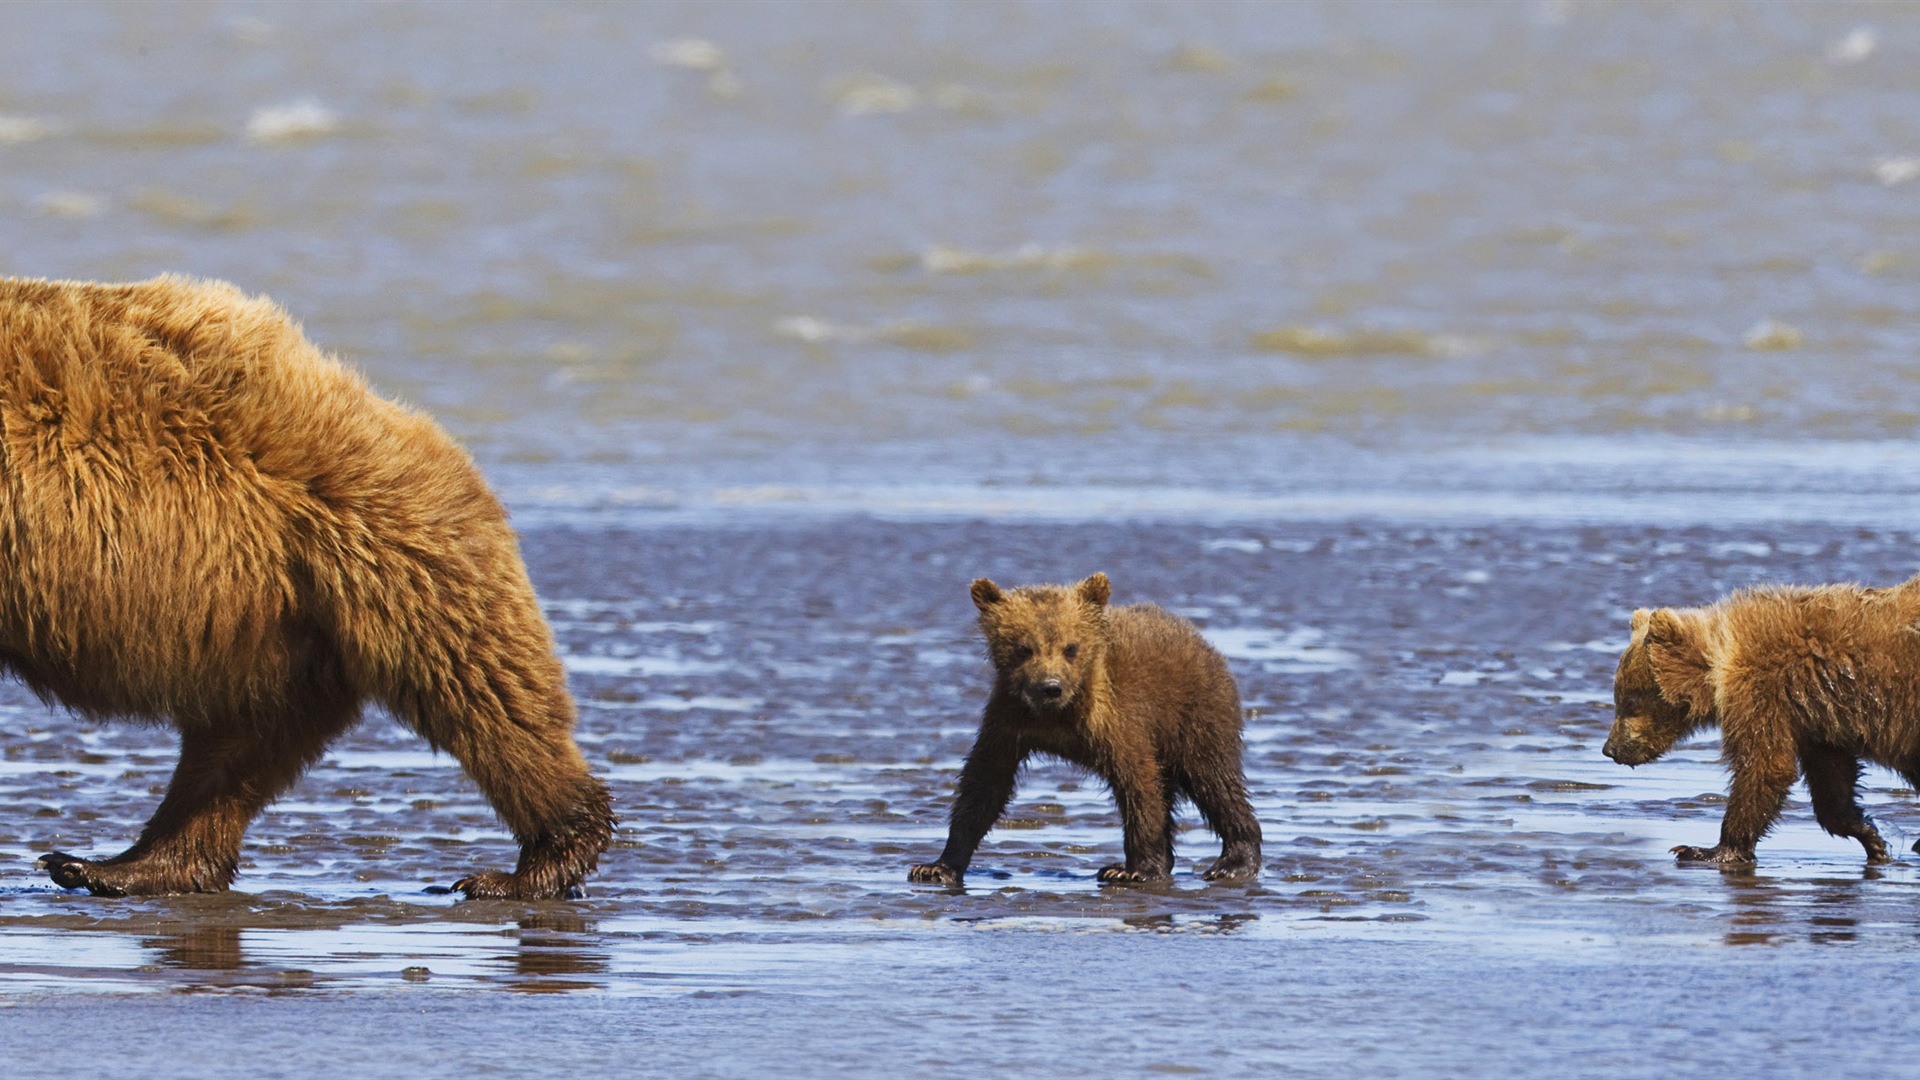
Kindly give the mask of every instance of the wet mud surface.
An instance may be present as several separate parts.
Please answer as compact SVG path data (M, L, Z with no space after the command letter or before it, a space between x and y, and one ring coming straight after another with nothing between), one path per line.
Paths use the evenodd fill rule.
M701 526L529 530L524 545L580 697L582 747L611 785L623 824L585 901L528 906L464 901L430 891L473 869L509 865L516 850L459 770L384 716L371 716L252 828L234 895L110 900L57 891L31 868L37 851L115 852L137 834L173 764L171 734L137 726L97 726L51 711L9 685L0 764L0 991L45 1023L93 995L397 995L426 1009L447 988L635 999L635 1017L664 1007L700 1016L672 1042L740 1010L822 1009L823 1031L861 1016L946 1018L902 1043L925 1050L1002 1006L1024 1015L1056 991L1087 1000L1106 1022L1141 1005L1107 982L1135 977L1162 988L1156 1022L1178 1027L1211 1008L1310 1019L1315 994L1424 1003L1402 1021L1445 1026L1508 998L1516 980L1561 993L1629 993L1633 964L1676 965L1654 981L1732 979L1758 955L1793 968L1844 946L1877 965L1906 963L1918 946L1920 809L1890 773L1868 772L1862 798L1902 860L1869 869L1855 844L1820 834L1799 789L1751 872L1675 867L1666 848L1715 837L1725 782L1709 739L1634 771L1602 758L1612 668L1634 605L1695 603L1758 580L1901 579L1913 563L1908 534L1811 528L1747 531L1297 524L1167 525L788 522L771 519ZM952 784L982 702L987 673L972 627L968 580L1068 580L1099 568L1113 576L1116 602L1150 598L1192 617L1230 660L1248 709L1246 771L1266 836L1266 872L1254 884L1205 884L1196 875L1218 846L1187 811L1174 884L1153 890L1100 887L1093 874L1120 854L1119 821L1102 786L1059 765L1033 767L962 891L908 885L906 868L939 852ZM1221 1048L1196 1029L1169 1039L1170 1062L1210 1067L1341 1045L1298 1033ZM1454 1044L1381 1059L1441 1062ZM1434 986L1485 978L1458 998ZM1008 974L1013 959L1032 965L1030 985ZM1123 1046L1102 1044L1115 1061L1144 1061ZM1412 967L1382 984L1376 964Z
M1882 4L766 3L640 4L14 4L0 20L0 273L65 279L219 276L283 302L316 342L449 427L513 510L581 703L580 739L625 820L587 899L556 905L465 904L429 889L513 861L515 848L461 772L384 717L372 716L252 828L234 895L119 901L59 893L31 865L38 852L116 853L152 812L175 760L168 730L77 722L0 682L0 1074L307 1077L632 1071L660 1075L1458 1075L1893 1074L1911 1071L1904 1014L1920 932L1915 796L1870 770L1862 799L1902 858L1880 869L1817 829L1800 790L1750 872L1675 867L1668 847L1713 842L1726 783L1709 739L1634 771L1602 758L1611 671L1634 606L1703 602L1752 581L1903 580L1920 530L1915 101L1920 7ZM1213 838L1189 828L1169 888L1101 888L1121 835L1106 793L1065 768L1036 767L960 893L907 885L906 868L939 852L950 790L985 692L967 581L1071 580L1091 571L1194 618L1228 656L1249 708L1247 770L1266 835L1266 874L1250 885L1203 885Z

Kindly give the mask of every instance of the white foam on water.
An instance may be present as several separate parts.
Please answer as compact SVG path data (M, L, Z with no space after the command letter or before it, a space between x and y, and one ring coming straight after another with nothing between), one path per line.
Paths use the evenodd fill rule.
M1232 659L1257 662L1274 672L1312 672L1353 666L1358 660L1357 654L1326 644L1327 634L1311 626L1286 629L1248 627L1244 628L1207 628L1202 635L1222 654Z
M310 99L257 108L248 119L245 132L247 139L257 144L270 145L320 137L334 133L340 125L337 115L318 102Z

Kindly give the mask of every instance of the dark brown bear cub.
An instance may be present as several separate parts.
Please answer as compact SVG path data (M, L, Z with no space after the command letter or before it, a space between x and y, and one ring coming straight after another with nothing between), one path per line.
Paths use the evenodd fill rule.
M1856 791L1863 760L1886 766L1920 788L1920 577L1895 587L1873 589L1850 585L1758 588L1739 592L1706 608L1637 610L1615 680L1615 720L1603 753L1630 767L1653 761L1691 732L1718 725L1726 762L1733 774L1719 841L1712 848L1674 847L1680 861L1733 865L1753 863L1756 844L1772 827L1797 776L1804 776L1816 819L1829 834L1859 840L1870 863L1891 862L1887 844L1859 806Z
M1260 869L1260 829L1246 794L1241 758L1242 715L1237 689L1222 657L1186 622L1149 603L1109 609L1109 579L1098 573L1073 586L1036 586L1004 591L986 578L974 581L971 590L996 676L978 737L963 766L951 812L949 840L937 862L911 868L910 881L959 886L978 844L1002 814L1015 789L1017 773L1030 754L1045 753L1089 769L1108 783L1123 822L1125 863L1100 869L1100 882L1143 883L1169 880L1173 868L1174 802L1189 798L1223 842L1222 854L1203 874L1208 879L1251 877Z

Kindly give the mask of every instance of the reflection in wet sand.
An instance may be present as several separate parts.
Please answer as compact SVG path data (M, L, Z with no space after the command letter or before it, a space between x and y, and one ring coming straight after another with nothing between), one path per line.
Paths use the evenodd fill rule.
M515 979L510 984L513 989L526 992L553 993L604 986L611 966L604 939L599 935L595 921L562 912L543 912L518 918L517 947L509 957Z
M1601 759L1611 666L1633 606L1701 602L1757 581L1894 580L1910 572L1920 509L1914 392L1914 7L1882 4L854 3L702 4L640 5L206 5L41 5L0 34L0 273L120 280L171 270L226 277L287 303L316 340L461 435L515 513L579 696L585 750L614 787L625 824L583 902L547 908L461 904L429 890L512 858L513 845L457 768L381 717L371 718L251 830L237 896L124 902L56 894L31 867L38 851L119 852L150 814L175 758L165 733L72 719L0 683L0 1003L9 1039L64 1047L85 1029L93 1071L210 1076L211 1060L163 1061L148 1048L214 1030L242 1076L324 1060L339 1075L597 1071L638 1060L664 1075L1036 1073L1671 1076L1676 1071L1886 1075L1905 1072L1920 828L1912 794L1869 772L1863 799L1903 861L1869 871L1795 799L1745 875L1674 867L1668 847L1712 841L1726 785L1708 742L1633 772ZM1168 888L1103 890L1091 875L1118 852L1111 799L1068 769L1034 768L964 891L909 888L904 868L935 850L983 685L966 580L1074 580L1093 569L1198 621L1230 656L1248 706L1247 764L1271 865L1257 883L1207 887L1190 870L1211 839L1188 825ZM73 1069L70 1055L13 1056L7 1074Z
M187 927L172 933L141 938L140 945L153 953L153 964L161 968L191 971L234 971L243 967L242 930L239 926Z

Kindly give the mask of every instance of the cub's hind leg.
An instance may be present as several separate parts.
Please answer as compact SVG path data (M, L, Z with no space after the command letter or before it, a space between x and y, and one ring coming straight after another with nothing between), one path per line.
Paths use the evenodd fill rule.
M1262 834L1243 781L1237 774L1223 774L1209 777L1189 778L1188 792L1197 809L1222 842L1222 853L1201 875L1208 880L1240 879L1256 877L1262 865L1261 845Z
M1828 746L1811 745L1800 748L1802 770L1817 820L1823 829L1832 835L1856 839L1862 844L1869 864L1883 864L1893 861L1886 843L1858 803L1857 787L1862 765L1858 758Z

